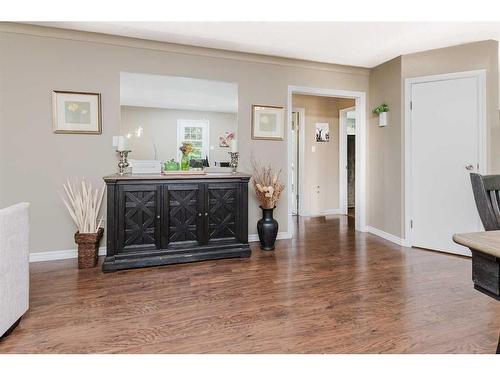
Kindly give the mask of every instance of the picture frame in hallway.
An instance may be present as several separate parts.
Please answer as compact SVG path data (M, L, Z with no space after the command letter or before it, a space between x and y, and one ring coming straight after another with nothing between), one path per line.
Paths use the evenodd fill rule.
M62 91L53 90L52 93L52 105L53 109L52 118L53 131L57 134L91 134L98 135L102 133L101 108L101 95L97 93Z
M280 141L284 140L284 107L279 106L257 105L252 105L252 139L257 140L276 140Z
M329 123L316 123L315 126L316 142L329 142L330 140L330 130Z

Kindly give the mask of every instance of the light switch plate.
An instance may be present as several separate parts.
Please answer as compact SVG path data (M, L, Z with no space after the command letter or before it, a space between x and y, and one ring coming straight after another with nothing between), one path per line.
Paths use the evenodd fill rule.
M312 146L311 148L311 152L314 153L316 152L316 146Z

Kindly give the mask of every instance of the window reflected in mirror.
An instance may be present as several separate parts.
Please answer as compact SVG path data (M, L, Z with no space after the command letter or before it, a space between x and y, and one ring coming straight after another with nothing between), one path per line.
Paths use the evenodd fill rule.
M220 166L230 161L229 151L231 142L237 139L238 86L234 83L179 77L121 72L120 76L121 134L128 138L128 148L132 151L129 159L146 160L159 160L165 162L172 159L180 161L183 155L179 149L183 143L190 143L193 150L190 155L191 159L210 166Z

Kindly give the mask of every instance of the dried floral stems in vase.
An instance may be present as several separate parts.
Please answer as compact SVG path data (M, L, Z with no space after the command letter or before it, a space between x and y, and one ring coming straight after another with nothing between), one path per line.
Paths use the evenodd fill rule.
M97 233L102 223L103 218L98 218L104 194L105 186L100 189L93 189L92 184L82 179L81 184L76 183L72 183L68 180L63 186L67 199L61 197L64 203L77 227L79 233Z
M254 160L252 160L252 169L253 173L252 180L255 189L256 195L261 207L267 209L271 209L275 207L280 198L281 194L285 187L280 180L281 170L274 171L271 165L265 166Z

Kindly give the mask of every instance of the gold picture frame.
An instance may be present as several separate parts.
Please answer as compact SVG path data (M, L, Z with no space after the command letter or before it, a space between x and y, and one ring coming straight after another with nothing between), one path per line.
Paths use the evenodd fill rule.
M284 123L284 107L280 106L260 105L252 105L252 128L251 137L255 140L266 140L283 141L284 139L285 128Z
M52 90L52 122L53 132L57 134L79 134L98 135L102 134L101 94L97 93L68 91Z

